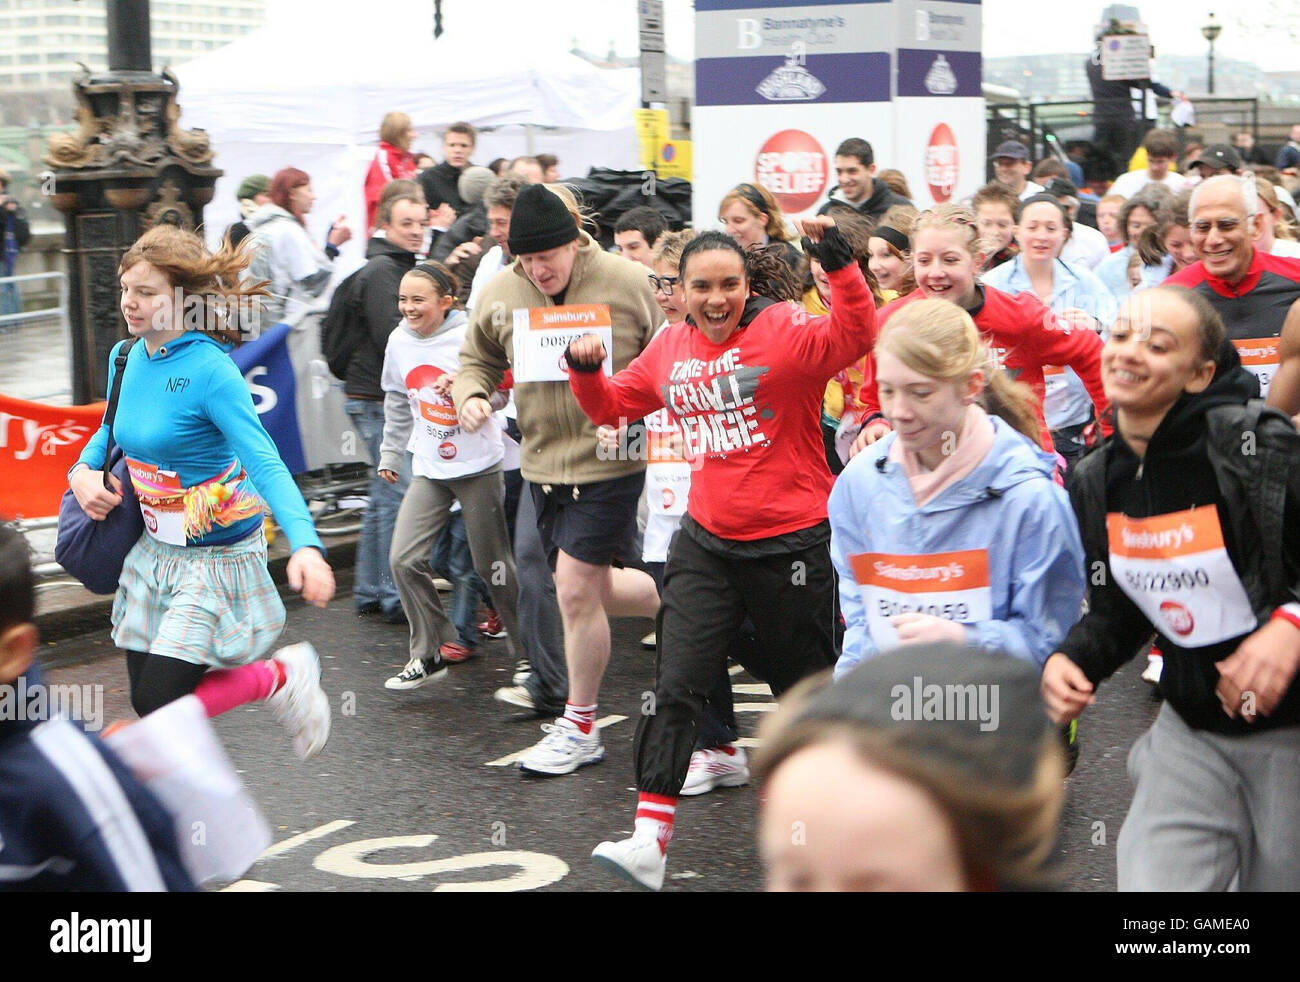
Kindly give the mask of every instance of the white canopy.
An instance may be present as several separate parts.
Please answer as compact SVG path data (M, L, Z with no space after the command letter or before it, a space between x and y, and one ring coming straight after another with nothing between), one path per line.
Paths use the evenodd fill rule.
M455 120L467 120L480 129L474 162L538 152L556 153L564 176L582 176L594 165L634 169L640 160L633 112L639 105L637 70L602 70L567 52L538 5L509 0L460 5L459 17L479 16L478 22L449 21L436 43L432 35L432 5L425 0L371 0L367 4L322 5L304 0L282 0L271 7L266 26L175 70L180 80L181 126L207 129L217 153L215 164L225 171L205 212L208 240L215 245L226 227L239 218L235 190L245 176L295 166L309 173L318 199L307 226L321 241L330 222L345 214L355 234L339 267L346 269L360 262L364 237L363 179L377 146L379 122L388 111L406 111L420 135L413 148L441 159L441 129Z

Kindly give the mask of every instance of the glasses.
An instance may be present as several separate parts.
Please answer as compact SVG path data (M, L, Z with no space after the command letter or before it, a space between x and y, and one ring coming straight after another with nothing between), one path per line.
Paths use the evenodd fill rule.
M1216 227L1220 233L1232 233L1242 222L1238 219L1233 218L1231 219L1221 219L1216 222L1212 222L1203 220L1192 223L1192 229L1198 233L1203 235L1209 233L1211 229Z
M652 274L648 278L654 292L671 296L680 280L680 276L666 276L662 277Z

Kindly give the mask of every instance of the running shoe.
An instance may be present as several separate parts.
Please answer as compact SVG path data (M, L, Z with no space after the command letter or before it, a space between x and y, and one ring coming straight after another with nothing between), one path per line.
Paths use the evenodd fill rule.
M419 657L411 659L400 673L385 682L385 688L392 690L405 690L417 688L431 681L440 681L448 675L448 668L438 660L427 662Z
M655 650L657 645L657 639L656 632L652 632L642 638L640 643L643 649L650 650Z
M441 645L439 649L440 660L452 664L463 663L475 655L475 649L459 641L451 641Z
M305 760L317 754L325 745L329 737L331 717L329 700L320 685L321 668L317 653L309 643L300 643L281 649L274 657L285 671L285 682L266 702L292 738L296 755Z
M531 665L528 659L522 658L517 661L514 674L512 678L512 684L516 686L524 686L532 672Z
M604 841L593 850L592 857L597 865L642 889L650 891L661 891L666 870L666 855L661 851L657 838L647 834L641 834L616 842Z
M598 763L604 759L605 751L598 728L594 726L590 734L583 734L577 726L566 718L561 717L553 724L541 724L546 736L519 759L518 765L521 770L532 773L553 776L568 774L583 766Z
M495 690L493 698L498 701L526 709L536 711L536 706L532 696L527 688L521 684L517 684L510 687L502 687Z
M749 783L750 777L745 750L737 747L732 755L715 748L697 750L692 754L686 780L680 792L681 797L701 795L718 788L743 786Z
M487 613L486 619L477 625L478 633L484 637L495 640L509 637L502 619L497 611L492 610Z

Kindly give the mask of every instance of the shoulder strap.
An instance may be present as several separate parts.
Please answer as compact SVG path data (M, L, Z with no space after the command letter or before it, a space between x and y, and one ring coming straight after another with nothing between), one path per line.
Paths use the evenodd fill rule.
M124 373L129 353L139 338L130 338L120 346L114 361L115 372L104 420L109 428L109 436L105 451L105 461L103 467L104 487L111 490L108 478L111 468L111 451L114 444L113 427Z

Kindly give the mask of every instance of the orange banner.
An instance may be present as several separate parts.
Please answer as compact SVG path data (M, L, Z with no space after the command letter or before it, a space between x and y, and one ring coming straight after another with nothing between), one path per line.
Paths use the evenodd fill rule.
M85 406L57 407L21 400L0 394L0 519L9 520L57 515L62 494L67 487L66 473L76 461L85 445L100 426L105 408L104 402Z

